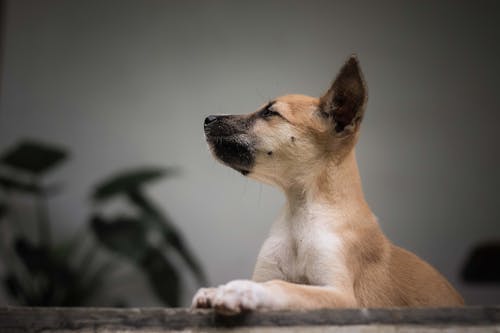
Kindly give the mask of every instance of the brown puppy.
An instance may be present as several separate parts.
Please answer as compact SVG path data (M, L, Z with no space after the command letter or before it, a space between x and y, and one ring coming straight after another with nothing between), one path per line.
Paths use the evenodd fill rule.
M211 150L216 159L250 177L280 187L285 194L287 202L260 251L252 280L236 280L216 288L201 288L193 299L193 308L213 308L222 314L236 314L244 310L265 309L310 309L336 307L453 306L463 305L463 299L436 270L413 254L392 244L384 235L364 198L354 150L367 99L366 86L356 57L352 56L344 65L328 91L319 99L301 95L289 95L277 98L256 112L248 115L210 116L205 119L205 134Z

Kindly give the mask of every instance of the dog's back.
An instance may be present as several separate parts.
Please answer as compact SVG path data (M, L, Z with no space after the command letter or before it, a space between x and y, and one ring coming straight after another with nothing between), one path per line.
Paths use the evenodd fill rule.
M354 281L354 293L360 307L386 307L409 306L415 307L428 306L438 307L447 306L459 306L464 304L463 298L459 294L437 270L414 254L391 243L381 232L378 226L373 226L360 233L358 240L350 245L351 249L346 249L352 258L351 266L357 277Z

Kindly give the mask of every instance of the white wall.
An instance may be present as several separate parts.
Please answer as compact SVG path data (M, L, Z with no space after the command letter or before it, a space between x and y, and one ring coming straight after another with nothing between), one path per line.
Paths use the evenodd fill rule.
M172 216L204 263L213 284L250 276L259 246L284 199L276 190L260 185L214 162L206 149L202 129L203 118L210 113L249 113L274 96L294 92L318 95L324 91L349 53L358 53L369 87L369 104L357 153L366 195L385 232L396 243L424 257L452 280L471 303L489 303L500 300L500 288L465 287L457 276L469 247L483 238L500 237L499 195L500 175L499 141L500 13L498 2L301 1L143 1L119 0L57 1L15 0L7 3L0 118L0 152L24 136L62 144L72 152L72 160L49 176L64 183L65 191L51 201L52 215L62 238L85 222L90 208L88 197L92 184L121 168L151 164L181 166L184 171L181 176L150 187L151 196ZM138 277L118 284L133 305L156 304L153 297L145 293Z

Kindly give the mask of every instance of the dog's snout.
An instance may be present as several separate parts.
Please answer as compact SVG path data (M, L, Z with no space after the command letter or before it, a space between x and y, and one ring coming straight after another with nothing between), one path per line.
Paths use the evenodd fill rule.
M218 117L213 115L209 115L209 116L205 118L204 123L204 125L205 127L217 120Z

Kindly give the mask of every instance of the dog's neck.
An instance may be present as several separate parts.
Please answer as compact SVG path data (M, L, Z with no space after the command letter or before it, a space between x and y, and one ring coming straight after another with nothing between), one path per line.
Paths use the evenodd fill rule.
M360 177L354 150L353 150L340 162L333 160L328 161L318 168L311 168L311 173L306 182L298 182L289 187L284 190L287 200L286 210L289 216L301 214L305 211L309 214L315 214L314 208L322 207L322 211L317 213L324 214L324 209L342 216L347 221L360 214L371 215L371 211L368 206L364 198Z

